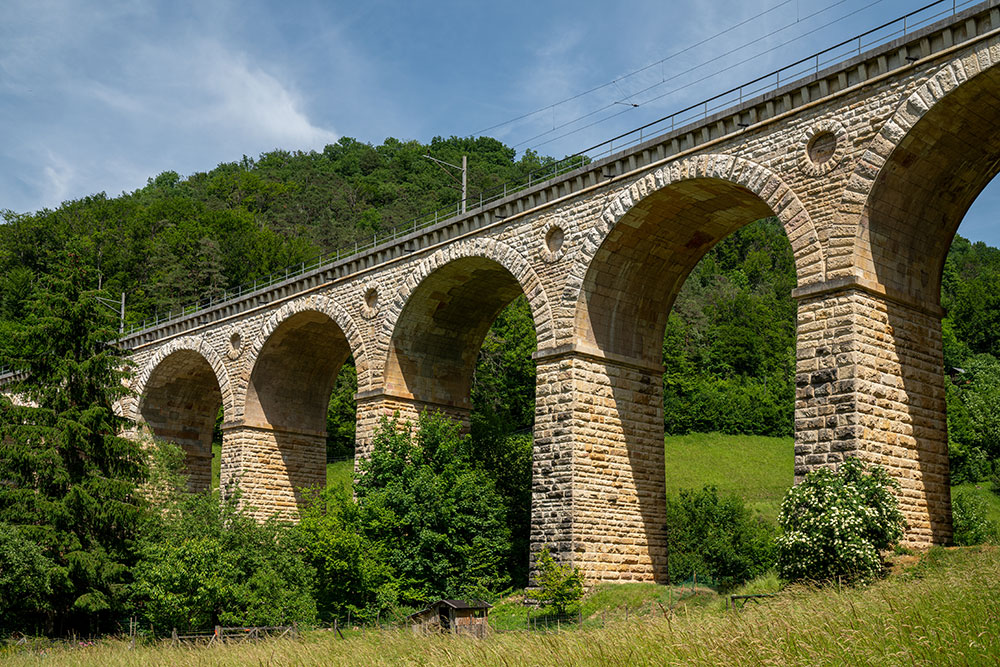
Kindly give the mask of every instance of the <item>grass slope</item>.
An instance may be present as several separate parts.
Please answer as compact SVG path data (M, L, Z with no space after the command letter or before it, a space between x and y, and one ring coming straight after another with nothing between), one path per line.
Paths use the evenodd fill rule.
M683 489L700 488L705 485L715 485L721 493L734 493L745 499L750 507L772 522L776 521L781 500L793 483L794 449L792 438L728 435L717 433L665 437L666 483L668 494Z
M482 641L456 636L416 636L407 629L374 631L342 640L329 632L306 632L301 639L205 647L170 647L168 642L129 650L127 642L110 640L85 648L56 647L43 652L13 647L0 654L10 665L54 664L109 667L138 665L353 664L662 665L710 664L883 665L943 664L995 664L1000 651L1000 551L991 547L951 550L935 549L901 574L866 588L794 588L737 612L711 605L646 616L610 616L602 627L535 633L520 631L496 633Z
M350 491L353 483L354 463L354 459L348 459L327 464L327 487L335 487L339 486Z

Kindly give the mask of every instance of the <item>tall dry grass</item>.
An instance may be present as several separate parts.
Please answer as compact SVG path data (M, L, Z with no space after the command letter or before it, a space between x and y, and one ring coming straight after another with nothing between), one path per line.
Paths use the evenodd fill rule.
M798 588L784 592L781 596L738 612L694 611L669 618L644 618L618 622L600 629L531 634L521 632L496 634L483 641L453 636L417 637L404 630L372 632L363 637L341 640L324 631L311 633L298 640L274 640L257 644L194 648L148 647L129 650L125 643L112 641L87 649L57 649L43 656L25 653L6 656L9 664L122 665L305 665L340 664L659 665L690 664L779 665L992 665L1000 663L1000 549L984 548L936 552L908 572L864 589Z

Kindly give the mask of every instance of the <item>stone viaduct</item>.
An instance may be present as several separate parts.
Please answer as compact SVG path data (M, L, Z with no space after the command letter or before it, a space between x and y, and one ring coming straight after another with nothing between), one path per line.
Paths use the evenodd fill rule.
M944 256L969 205L1000 169L1000 0L992 0L753 99L487 205L313 271L126 337L136 367L126 413L186 447L195 484L208 484L211 434L220 404L223 410L222 481L235 480L256 513L294 516L300 488L325 482L325 411L336 373L349 354L357 365L357 448L363 456L379 417L397 412L410 419L426 408L467 419L472 370L484 336L500 310L521 293L529 300L537 335L531 548L547 545L583 570L588 580L661 580L664 575L664 472L661 349L666 317L686 275L713 244L750 221L773 215L781 221L793 249L798 273L795 476L853 455L885 465L899 481L910 546L948 542L951 522L939 293Z

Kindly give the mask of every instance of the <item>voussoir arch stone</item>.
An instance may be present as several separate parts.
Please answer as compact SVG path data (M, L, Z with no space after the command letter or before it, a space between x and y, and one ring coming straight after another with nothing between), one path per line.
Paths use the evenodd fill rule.
M554 337L552 312L548 297L541 281L529 262L514 248L504 243L488 237L462 241L434 253L420 261L413 271L399 287L388 305L378 340L377 356L384 362L388 357L389 349L400 315L416 289L434 271L455 260L478 257L491 260L503 267L516 279L529 302L535 327L538 348L543 348L550 344Z
M860 217L868 204L876 181L895 150L919 121L939 102L962 85L996 66L1000 59L1000 37L995 37L977 48L951 60L920 85L905 99L872 139L857 163L850 177L836 215L842 224L849 222L857 225L855 238L855 256L867 255L865 229L860 223Z
M124 414L137 422L142 420L140 411L144 393L150 378L163 361L173 354L180 351L189 351L197 353L205 359L213 370L221 392L224 419L229 420L235 416L235 396L230 377L222 356L213 348L207 340L199 336L186 336L169 341L157 350L134 377L131 386L134 394L127 402Z
M346 309L324 294L315 294L287 303L270 315L261 326L248 349L242 373L241 392L241 404L245 403L247 385L264 345L281 324L296 314L309 311L322 313L330 318L344 334L355 362L359 389L367 388L370 383L370 369L369 358L359 329L354 319Z
M741 187L754 194L767 204L781 223L793 248L799 286L825 280L826 270L822 245L813 220L795 192L784 182L780 176L763 165L745 158L723 154L705 154L670 163L646 174L618 193L606 206L598 222L584 235L579 252L571 266L563 296L567 303L575 302L583 287L588 270L600 247L622 218L640 201L674 184L693 179L715 179L728 182Z

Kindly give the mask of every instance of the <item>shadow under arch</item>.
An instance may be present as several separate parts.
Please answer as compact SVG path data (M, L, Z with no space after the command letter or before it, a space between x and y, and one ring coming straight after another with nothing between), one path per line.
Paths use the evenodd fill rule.
M585 292L584 285L587 280L595 281L594 263L609 242L651 217L659 221L675 215L673 226L660 228L660 232L671 234L667 247L680 258L696 258L693 264L672 274L680 274L678 288L697 260L717 242L736 229L756 219L773 216L778 218L792 247L799 287L826 280L826 262L816 225L798 197L777 174L762 165L746 159L723 154L707 154L669 164L646 175L618 194L605 208L598 223L586 235L579 255L573 262L563 295L564 300L579 304ZM663 192L676 192L679 199L667 204ZM662 254L665 249L646 245L645 250ZM576 313L576 322L580 323L580 309ZM635 243L642 247L642 234ZM680 216L685 215L694 216L690 221Z
M246 362L247 381L242 419L227 427L225 435L242 454L229 471L224 457L223 483L238 477L243 499L257 515L294 518L304 498L304 489L325 485L326 479L326 421L330 396L342 365L353 354L359 369L359 380L367 370L367 359L356 327L343 310L335 307L327 297L313 297L288 304L272 315L264 324L250 347Z
M905 541L917 545L948 543L952 534L940 300L941 279L948 250L962 220L979 193L1000 171L1000 67L993 65L989 47L983 47L942 67L902 103L863 155L848 188L865 196L843 203L840 213L844 218L857 220L855 279L865 291L855 297L863 302L870 351L858 355L858 365L866 370L857 387L860 405L859 455L888 467L902 486L901 506L910 524Z
M400 287L384 320L382 335L384 360L383 388L386 394L414 401L424 407L438 407L455 418L466 419L471 408L470 389L477 357L489 328L503 309L519 296L524 295L529 302L539 348L551 341L553 333L549 303L540 281L526 260L509 246L485 237L463 242L445 251L440 251L421 262L414 274Z
M604 481L575 490L574 503L587 506L592 514L631 514L631 521L618 521L619 542L645 543L637 558L649 560L653 580L663 582L667 577L665 490L663 442L662 346L667 318L677 294L695 265L715 244L738 229L761 218L778 217L792 246L799 284L823 281L826 267L814 224L795 194L776 175L760 165L727 156L705 156L685 161L650 174L619 195L608 207L583 252L574 324L578 372L593 379L586 386L593 397L581 398L581 410L602 427L583 436L597 441L577 456L577 465L589 464ZM614 549L599 546L586 556L600 563L615 559ZM615 497L613 489L630 489L629 495Z
M186 337L169 343L158 351L145 365L133 384L138 397L135 403L133 417L137 422L144 423L156 437L176 442L185 452L185 472L188 476L189 488L193 491L206 491L211 485L212 438L218 412L221 406L225 416L231 417L233 412L231 388L227 372L220 356L201 338Z

